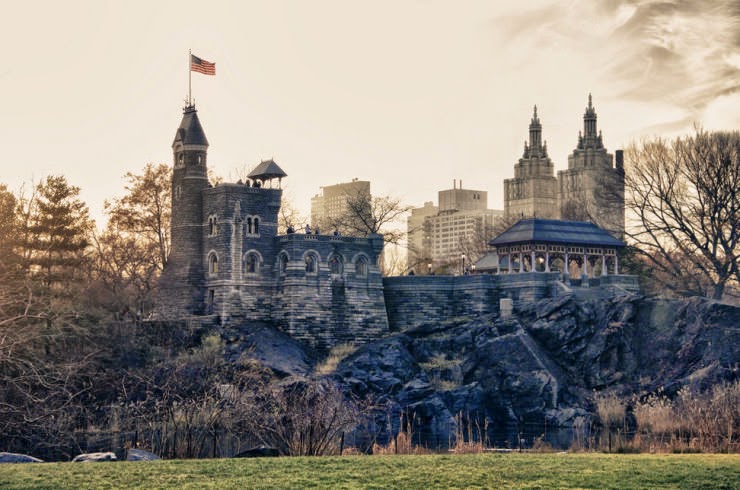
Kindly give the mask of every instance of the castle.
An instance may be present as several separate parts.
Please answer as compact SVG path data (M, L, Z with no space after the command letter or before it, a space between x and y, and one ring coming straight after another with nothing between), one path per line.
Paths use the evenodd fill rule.
M287 230L286 234L278 234L278 214L282 198L281 181L287 175L273 159L261 162L248 176L247 182L210 184L207 175L207 152L209 144L194 106L186 106L173 143L171 254L161 277L155 318L165 321L190 321L226 325L265 322L322 351L341 343L363 343L428 322L463 316L500 313L505 302L507 308L569 291L570 286L589 287L601 285L636 288L636 279L619 274L615 253L623 244L614 238L603 242L605 232L588 223L561 222L543 223L535 221L502 242L490 242L509 259L505 275L499 263L495 274L484 273L456 276L381 277L377 261L383 247L383 236L354 237ZM594 140L595 116L582 143L574 154L573 165L564 175L575 183L594 168L599 175L612 155L595 160L594 155L605 155L600 137ZM528 144L516 175L526 182L553 170L540 141L540 127L535 111ZM533 211L552 205L541 201L536 188L524 186L517 200L528 203ZM570 283L569 266L573 260L579 262L581 275ZM577 228L563 242L563 232L540 233L553 227ZM507 204L514 209L513 184L507 180ZM581 224L594 227L586 235L578 229ZM594 265L600 264L599 277L594 277ZM561 260L559 268L551 267L552 260ZM544 196L552 200L554 194L548 191Z
M187 106L173 141L171 255L160 280L156 317L170 320L197 317L218 319L221 323L251 321L269 322L292 336L319 347L327 347L340 342L358 342L377 337L388 331L382 279L376 262L384 243L381 235L363 238L303 233L278 234L278 216L282 193L280 182L287 174L272 160L262 162L248 176L251 181L210 185L207 175L207 152L209 144L195 108Z

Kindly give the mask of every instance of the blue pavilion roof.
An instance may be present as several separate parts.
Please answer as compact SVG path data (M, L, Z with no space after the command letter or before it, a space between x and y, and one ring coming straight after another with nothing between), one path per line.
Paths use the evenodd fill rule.
M497 247L535 242L542 243L577 245L608 247L625 247L624 243L614 237L605 230L590 222L582 222L534 218L520 220L505 231L490 241L489 245Z

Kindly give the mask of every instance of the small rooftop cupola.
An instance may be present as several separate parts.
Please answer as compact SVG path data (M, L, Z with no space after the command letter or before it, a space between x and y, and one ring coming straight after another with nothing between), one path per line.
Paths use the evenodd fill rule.
M547 152L546 145L543 145L542 138L542 126L538 117L537 110L537 105L534 106L533 115L529 127L529 145L525 141L524 158L537 157L547 157Z
M579 135L579 141L578 148L603 148L600 132L597 132L597 116L592 103L592 96L589 92L588 101L588 105L586 108L584 115L584 127L583 136Z
M272 187L273 179L278 178L278 188L281 188L281 182L282 178L287 176L287 175L272 158L268 160L264 160L254 169L249 173L247 177L253 180L261 182L262 186L264 186L265 182L270 182L270 187Z

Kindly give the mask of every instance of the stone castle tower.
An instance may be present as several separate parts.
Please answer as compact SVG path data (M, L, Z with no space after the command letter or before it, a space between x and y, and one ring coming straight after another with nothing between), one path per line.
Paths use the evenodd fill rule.
M616 165L612 164L615 158L604 147L601 132L597 130L597 117L590 93L584 117L584 131L579 133L577 146L568 158L568 169L559 171L556 180L552 161L547 154L546 143L541 143L541 125L535 109L529 128L529 143L525 143L524 155L515 166L515 178L504 180L505 202L505 217L510 218L552 218L579 221L590 221L609 231L616 237L622 237L624 230L624 173L621 150L617 150Z
M524 143L524 150L523 155L515 166L515 178L504 180L505 212L505 218L529 217L558 218L557 197L557 181L554 175L554 165L547 153L547 144L542 139L542 126L537 114L537 109L535 105L533 114L529 127L529 141Z
M199 293L203 287L202 246L202 219L203 191L209 187L207 175L207 156L208 142L194 107L185 107L181 123L177 130L172 146L173 152L171 239L172 246L167 269L170 289L167 295L173 306L189 313L203 313L203 299Z
M268 323L320 349L326 349L340 342L363 342L388 332L388 323L381 276L376 262L384 244L381 235L374 235L364 238L296 233L278 234L278 215L282 198L281 180L288 175L272 160L262 161L248 176L248 182L210 184L207 177L207 157L208 141L195 108L189 105L184 110L173 144L171 251L167 265L161 276L155 317L159 320L196 320L241 325L256 321Z

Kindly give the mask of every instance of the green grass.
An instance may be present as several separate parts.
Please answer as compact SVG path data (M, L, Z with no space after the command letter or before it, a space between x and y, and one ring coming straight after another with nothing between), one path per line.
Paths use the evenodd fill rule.
M145 462L10 464L0 465L0 489L165 488L216 488L220 489L263 488L351 488L398 489L539 488L642 489L663 488L740 489L740 455L616 455L594 454L486 454L478 455L382 456L193 460Z

